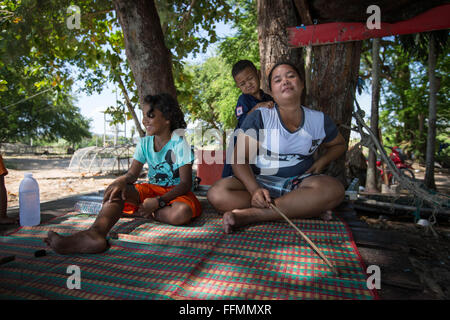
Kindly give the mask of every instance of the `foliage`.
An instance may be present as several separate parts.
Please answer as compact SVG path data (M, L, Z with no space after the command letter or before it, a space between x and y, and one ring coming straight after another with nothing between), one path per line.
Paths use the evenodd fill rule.
M92 87L92 79L99 79L102 70L95 68L98 53L89 34L82 34L68 29L65 22L66 14L65 9L70 6L70 1L60 1L61 7L55 7L54 3L45 1L21 0L23 1L0 1L1 14L0 21L0 54L3 58L0 62L0 92L2 104L0 112L8 115L1 127L1 140L16 141L24 137L40 137L50 141L62 137L73 142L78 142L84 137L89 137L89 121L81 116L74 104L71 89L75 79L70 77L72 64L84 71L82 76L87 88ZM84 1L77 4L87 12L90 8ZM98 1L98 5L107 4L107 1ZM96 32L104 32L103 28Z
M25 66L18 63L7 65L0 69L0 77L3 81L4 88L0 91L0 100L2 104L0 108L0 142L13 142L39 138L52 141L62 137L73 143L81 141L85 137L89 137L89 121L82 116L75 105L69 88L52 83L53 79L39 65ZM29 93L34 93L37 89L41 89L35 97L28 99Z
M182 82L176 82L178 92L183 98L184 104L191 120L201 119L205 124L205 129L214 128L222 130L232 129L236 126L235 108L237 100L241 92L236 86L231 74L231 70L234 63L242 59L247 59L251 61L259 68L259 53L257 27L256 0L233 0L229 2L233 9L233 16L232 27L235 33L221 40L216 51L216 56L208 59L203 64L196 66L185 66Z
M191 66L187 67L190 85L193 95L193 99L187 105L187 110L191 120L200 119L207 123L204 129L213 128L222 130L234 128L236 123L234 111L240 92L230 74L231 67L220 56L207 59L201 66Z
M439 55L444 52L447 45L448 37L448 30L437 30L439 31L427 32L412 34L400 35L398 39L401 45L402 51L410 57L414 58L426 64L428 60L428 45L430 38L431 33L435 37L436 47L436 54Z
M172 58L176 68L182 67L181 61L190 53L197 54L201 52L206 52L208 45L217 42L218 38L214 26L215 23L221 21L227 22L232 18L231 7L228 1L222 0L203 1L161 0L157 0L156 4L161 23L166 45L172 51Z
M225 38L219 45L221 55L227 63L231 66L239 60L244 59L252 61L258 69L260 68L259 45L257 27L257 7L256 0L233 0L232 2L234 6L234 18L232 28L238 31L233 35Z
M429 93L427 60L404 50L399 38L390 37L382 39L382 46L380 54L381 64L381 74L380 125L385 145L398 145L419 159L424 159L426 148L426 139ZM436 75L440 80L440 88L437 94L437 128L436 151L444 136L448 136L448 129L450 120L449 95L449 81L448 77L450 66L449 47L445 46L437 61ZM370 79L372 59L370 46L366 46L362 55L360 75L363 79ZM420 125L421 118L423 122L423 128Z
M0 5L1 14L0 19L0 53L2 57L0 68L14 65L21 73L14 79L5 77L10 75L3 74L0 80L0 92L11 91L12 96L29 97L35 92L55 87L60 91L70 95L72 86L77 80L83 84L81 88L86 94L100 93L108 82L116 83L123 93L127 92L134 107L138 101L137 92L132 73L125 57L123 34L115 14L112 0L80 0L75 3L80 9L81 19L80 28L68 28L67 20L74 12L66 10L74 3L70 0L47 1L33 0L1 0ZM218 40L213 25L220 20L228 21L231 17L230 6L226 0L204 1L191 1L172 0L168 1L155 1L165 35L166 45L172 51L176 79L176 83L183 83L184 74L181 60L190 53L204 52L209 44ZM35 90L14 92L17 88L17 79L26 78L28 73L37 71L45 77L34 80ZM119 109L110 105L109 110L115 122L121 122L125 118L120 114L125 112L125 104L118 102ZM188 92L181 92L181 104L192 95ZM207 33L208 37L198 36L200 27ZM8 125L17 126L12 120ZM9 101L2 99L2 105ZM32 87L31 81L26 87Z

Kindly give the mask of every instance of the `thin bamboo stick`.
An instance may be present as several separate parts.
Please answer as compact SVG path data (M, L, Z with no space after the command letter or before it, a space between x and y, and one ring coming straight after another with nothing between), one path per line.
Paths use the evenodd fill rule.
M270 203L270 207L276 212L282 216L300 235L316 252L327 264L336 275L340 275L337 269L327 258L323 253L306 235L294 224L292 222L286 215L277 208L274 204Z

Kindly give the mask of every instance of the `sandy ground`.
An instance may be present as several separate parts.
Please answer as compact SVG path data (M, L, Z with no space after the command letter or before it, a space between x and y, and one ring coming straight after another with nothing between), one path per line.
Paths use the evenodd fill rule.
M39 185L41 202L53 200L77 194L93 192L105 189L117 176L113 174L71 171L67 169L70 162L70 158L47 158L38 156L16 157L12 157L4 156L5 164L8 170L8 174L5 178L5 182L8 196L8 209L19 205L19 186L25 172L32 172Z
M450 170L448 169L435 167L435 173L434 178L435 176L435 182L437 190L440 193L450 195ZM423 181L425 176L425 167L418 164L419 163L413 163L412 166L415 172L415 178Z

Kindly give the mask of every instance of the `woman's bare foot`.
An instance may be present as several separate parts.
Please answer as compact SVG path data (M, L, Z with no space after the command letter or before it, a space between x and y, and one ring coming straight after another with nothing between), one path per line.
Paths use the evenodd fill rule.
M234 215L232 211L230 211L224 213L222 222L223 224L223 228L225 233L229 234L233 231L232 230L236 223Z
M48 237L43 240L56 252L60 254L87 253L91 253L91 254L104 252L108 248L108 244L105 238L98 234L93 230L89 229L89 230L79 232L70 236L65 237L60 235L55 232L51 231L48 232Z
M248 208L246 209L235 209L231 211L225 212L223 216L223 224L224 232L228 234L232 233L233 229L255 222L259 221L258 218L258 214L260 215L262 209L256 208Z
M327 210L323 212L322 212L320 217L325 221L328 221L332 219L332 210Z

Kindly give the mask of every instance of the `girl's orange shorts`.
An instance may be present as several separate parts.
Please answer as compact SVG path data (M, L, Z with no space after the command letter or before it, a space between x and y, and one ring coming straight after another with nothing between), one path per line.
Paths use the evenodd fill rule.
M166 187L161 186L152 184L144 183L139 184L134 185L139 194L141 204L146 198L151 198L161 196L169 191L174 188L174 186ZM196 197L193 192L189 191L189 192L170 201L168 204L171 204L175 202L182 202L187 204L191 209L193 214L192 218L199 217L202 211L200 202ZM125 203L124 207L123 212L128 214L132 214L139 208L135 205L130 203Z

